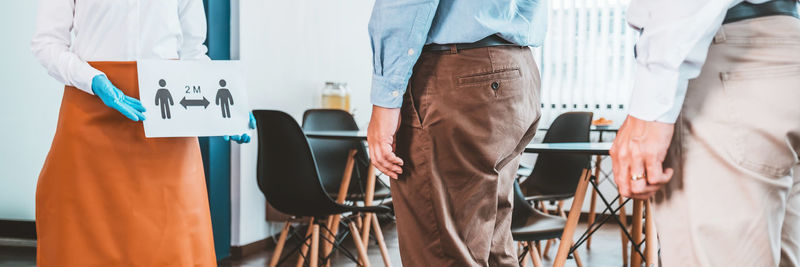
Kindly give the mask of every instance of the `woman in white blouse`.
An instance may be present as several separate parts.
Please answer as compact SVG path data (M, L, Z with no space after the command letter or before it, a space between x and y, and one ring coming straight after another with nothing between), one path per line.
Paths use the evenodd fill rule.
M32 50L51 76L66 85L62 102L56 134L38 182L36 208L38 243L37 263L41 266L214 266L216 262L202 162L197 138L167 138L145 139L142 124L144 109L136 98L138 91L136 61L142 59L207 59L205 46L206 24L202 0L40 0L36 34L32 42Z

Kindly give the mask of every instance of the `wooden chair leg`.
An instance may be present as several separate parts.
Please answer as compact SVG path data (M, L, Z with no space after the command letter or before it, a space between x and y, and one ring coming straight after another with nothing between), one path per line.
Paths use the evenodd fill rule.
M309 259L310 265L311 267L315 267L319 266L318 264L319 256L318 251L319 253L319 233L320 229L318 224L314 224L313 226L310 253Z
M576 249L572 254L574 259L577 266L578 267L583 267L583 265L578 251Z
M368 169L367 176L364 204L366 206L371 206L374 198L374 194L376 178L376 174L375 173L376 169L374 166L370 165ZM364 246L368 246L369 236L371 224L372 220L370 219L371 213L364 213L364 224L362 230L362 238Z
M357 250L361 266L365 267L369 267L370 265L369 259L367 255L366 249L363 243L358 230L356 227L355 223L351 222L350 221L349 225L353 240Z
M576 190L565 228L563 232L557 253L554 263L554 267L563 267L566 262L571 245L573 242L573 236L577 226L584 200L586 196L586 192L590 175L588 170L584 169L582 173L581 178L577 186Z
M297 267L301 267L303 266L305 262L305 258L302 256L307 254L308 252L311 240L307 239L301 249L300 254L297 261L296 266ZM314 218L309 219L309 224L307 232L305 236L307 238L311 236L312 236L313 232Z
M658 261L658 239L652 206L650 200L645 200L645 221L646 249L645 253L646 259L646 266L648 267L655 266Z
M541 250L542 252L541 247L540 241L535 241L534 243L536 248L540 255L540 257L542 257Z
M288 232L291 226L291 221L287 220L282 230L277 243L272 257L268 266L271 267L276 267L279 260L281 256L283 248L284 248Z
M632 240L630 255L630 260L631 266L641 267L642 259L637 251L639 247L638 245L642 240L642 207L643 201L639 200L634 200L633 209L633 217L631 233Z
M628 243L629 241L625 233L627 230L627 218L626 209L624 205L623 205L625 201L623 197L620 196L619 201L619 205L621 205L619 212L619 219L623 225L620 229L621 240L622 250L622 258L623 266L628 266L629 261L628 250Z
M540 257L539 251L536 246L532 242L528 242L529 252L529 256L531 259L533 263L534 267L541 267L543 266L542 261Z
M391 267L391 261L385 241L382 232L376 213L375 215L374 213L370 215L373 219L373 223L374 225L373 230L375 234L379 247L384 263L385 267Z
M549 258L549 256L551 245L554 245L555 243L555 239L548 239L545 244L545 245L542 256L544 258Z

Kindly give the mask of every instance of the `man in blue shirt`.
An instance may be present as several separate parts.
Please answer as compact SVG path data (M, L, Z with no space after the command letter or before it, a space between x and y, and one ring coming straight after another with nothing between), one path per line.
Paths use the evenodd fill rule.
M374 56L374 72L371 96L373 108L368 134L371 160L378 169L392 178L392 189L401 255L404 266L516 266L515 248L511 235L512 187L521 152L533 137L540 114L539 94L540 76L529 47L540 45L545 34L547 7L545 0L489 0L473 1L437 0L376 0L369 28Z

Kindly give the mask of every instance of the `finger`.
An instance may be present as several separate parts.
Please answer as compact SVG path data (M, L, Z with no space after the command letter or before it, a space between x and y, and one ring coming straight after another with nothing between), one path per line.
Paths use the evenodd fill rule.
M392 145L386 144L380 152L381 154L383 166L393 172L400 174L402 173L402 167L396 162L402 163L402 160L399 160L390 149Z
M644 176L643 179L633 180L633 176L642 176L646 175L644 159L643 160L642 153L637 145L632 146L630 164L630 172L628 177L626 178L630 179L630 190L633 195L644 193L648 185L647 180Z
M145 112L146 110L139 100L128 96L125 96L123 102L124 102L136 110L140 112Z
M226 141L230 141L230 139L231 141L230 136L226 135L224 137L223 135L223 140Z
M667 183L671 179L672 175L672 168L664 170L663 167L663 162L653 159L651 159L647 164L647 180L648 184L653 185L663 185Z
M394 168L396 165L393 164L388 161L385 153L386 152L379 149L376 152L377 159L377 163L379 163L375 166L378 166L383 169L382 171L383 173L388 175L393 178L397 179L398 173Z
M250 129L256 129L257 127L257 123L253 113L249 113L249 125Z
M614 177L616 183L620 194L625 197L631 197L630 188L629 166L628 157L629 154L624 144L620 144L622 145L615 146L615 154L612 158Z
M393 147L391 144L386 144L384 147L385 156L390 163L397 165L402 172L402 168L399 167L403 165L403 160L397 156L394 152Z
M251 141L251 137L247 134L246 133L242 135L242 139L240 144L249 143Z
M126 117L133 121L141 121L140 117L144 117L142 115L125 104L119 103L114 106L115 109Z

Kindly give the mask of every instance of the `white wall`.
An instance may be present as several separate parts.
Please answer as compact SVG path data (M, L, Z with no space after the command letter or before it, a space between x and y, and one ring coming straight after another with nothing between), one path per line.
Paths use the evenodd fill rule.
M369 91L372 70L371 55L367 26L373 1L359 0L341 0L333 1L311 0L277 1L239 0L239 50L234 52L244 62L249 90L250 103L253 109L273 109L285 111L299 120L305 110L313 107L319 91L327 80L347 82L351 90L356 119L364 129L370 116ZM232 218L232 246L245 245L264 238L279 230L279 226L264 222L265 201L256 184L256 139L252 143L242 146L234 145L232 161Z
M30 51L29 44L34 31L37 1L25 1L4 1L0 13L0 23L2 38L0 45L0 85L2 93L2 102L0 102L0 220L34 220L35 190L38 176L54 135L61 98L64 87L47 75L46 70L37 63Z

